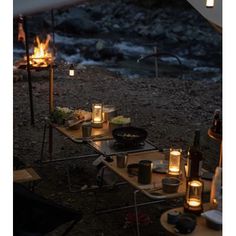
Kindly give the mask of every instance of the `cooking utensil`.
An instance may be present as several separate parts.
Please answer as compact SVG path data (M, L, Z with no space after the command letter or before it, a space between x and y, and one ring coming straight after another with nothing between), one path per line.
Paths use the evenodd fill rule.
M147 131L141 128L139 128L130 126L128 127L123 127L117 128L112 131L112 134L115 140L119 143L123 144L127 146L133 146L142 143L147 137Z

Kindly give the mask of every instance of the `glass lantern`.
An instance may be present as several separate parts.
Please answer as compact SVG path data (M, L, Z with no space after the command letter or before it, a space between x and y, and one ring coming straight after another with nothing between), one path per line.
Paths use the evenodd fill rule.
M189 179L191 180L187 180L185 204L184 203L184 208L185 212L188 212L196 214L200 214L203 210L202 198L203 190L203 182L197 179Z
M170 175L178 176L180 175L181 163L181 155L182 149L172 149L171 147L170 152L169 158L168 173Z
M214 1L216 0L206 0L206 7L209 8L213 8L214 6Z
M98 103L94 104L92 104L92 126L96 128L101 128L103 125L103 108L102 104Z
M74 65L72 64L71 63L69 70L69 76L72 77L75 75Z

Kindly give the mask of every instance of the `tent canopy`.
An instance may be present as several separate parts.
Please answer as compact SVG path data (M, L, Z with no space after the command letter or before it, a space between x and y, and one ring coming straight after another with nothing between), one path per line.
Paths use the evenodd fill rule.
M91 2L94 0L39 0L35 1L29 0L13 0L13 13L14 17L16 17L21 14L24 15L32 14L42 12L45 10L52 9L60 8L73 5L76 4L82 4L87 2ZM187 0L192 6L210 22L219 28L222 28L222 0L214 0L215 4L213 8L207 8L206 5L206 0Z
M81 4L85 3L89 1L91 2L94 0L36 0L13 0L13 16L16 17L20 15L20 14L25 15L33 14L42 12L45 10L60 8L73 5L76 4Z

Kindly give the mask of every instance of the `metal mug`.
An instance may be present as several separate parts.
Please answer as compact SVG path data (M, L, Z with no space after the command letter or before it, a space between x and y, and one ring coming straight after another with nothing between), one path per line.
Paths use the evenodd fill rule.
M82 124L82 135L84 139L89 139L87 138L91 137L92 127L91 122L85 122L83 123Z
M121 153L116 155L117 167L120 168L125 168L127 165L128 157L126 153Z
M152 180L152 173L153 165L152 161L148 160L141 160L139 163L138 180L139 183L142 184L150 184Z

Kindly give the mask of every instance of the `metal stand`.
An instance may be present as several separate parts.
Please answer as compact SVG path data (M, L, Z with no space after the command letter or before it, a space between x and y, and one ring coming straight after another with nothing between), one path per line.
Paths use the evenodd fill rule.
M24 17L24 22L23 20L24 24L25 34L25 44L27 45L25 45L27 60L27 70L28 84L29 92L30 104L31 120L31 125L34 125L35 121L34 120L34 113L33 100L32 89L31 74L30 67L29 50L28 33L27 21L26 17Z

